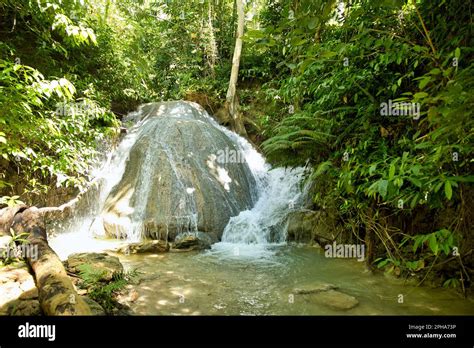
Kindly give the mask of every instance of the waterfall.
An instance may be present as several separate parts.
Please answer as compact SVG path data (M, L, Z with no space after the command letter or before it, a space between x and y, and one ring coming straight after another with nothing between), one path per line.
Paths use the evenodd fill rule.
M205 230L209 220L228 215L221 229L221 244L264 245L284 242L286 238L286 222L288 213L301 204L303 197L302 184L304 169L271 168L260 153L244 138L220 125L199 105L188 101L143 104L137 111L129 114L124 121L133 123L117 148L109 154L103 166L96 170L94 184L78 201L73 220L63 224L62 233L51 239L53 244L66 244L70 247L77 243L97 244L95 237L114 236L131 242L141 240L145 235L167 239L170 228L174 229L172 239L183 233L198 233ZM216 149L237 149L244 159L241 163L216 163ZM150 223L150 208L167 217ZM203 222L202 205L212 206L211 213ZM169 194L157 202L152 200L165 189ZM173 179L168 180L162 178L163 172ZM162 205L157 211L156 204L164 204L165 210ZM207 190L207 196L202 194L202 190Z
M303 192L301 187L304 173L304 169L300 167L294 169L278 168L273 169L266 172L266 179L260 190L260 196L253 208L242 212L238 215L231 218L224 231L222 241L228 243L257 244L280 243L286 241L286 219L289 212L295 209L302 204Z

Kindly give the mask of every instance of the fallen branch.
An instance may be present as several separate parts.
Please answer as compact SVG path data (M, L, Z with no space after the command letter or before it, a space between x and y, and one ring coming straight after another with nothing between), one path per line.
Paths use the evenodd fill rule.
M44 223L44 215L45 211L32 207L15 214L12 223L8 223L15 233L28 233L27 242L31 248L37 248L37 252L31 253L26 253L25 258L27 262L31 267L34 273L39 294L39 301L44 314L49 315L92 315L90 308L82 298L77 293L61 261L52 248L48 245L46 231Z

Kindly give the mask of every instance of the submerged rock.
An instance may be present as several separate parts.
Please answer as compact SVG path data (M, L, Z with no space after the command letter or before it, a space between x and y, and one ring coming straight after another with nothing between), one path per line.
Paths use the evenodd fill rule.
M177 237L173 245L173 249L186 250L202 250L211 248L211 245L218 240L212 238L212 235L207 235L203 233L198 233L192 234L182 234Z
M348 295L342 292L335 290L339 287L333 284L325 283L318 284L306 285L302 287L293 289L293 292L298 295L306 295L305 297L312 301L325 305L337 310L348 310L353 308L357 306L359 302L355 297Z
M171 246L167 242L159 240L146 241L135 243L131 243L119 248L117 252L125 254L131 254L152 253L159 253L168 252Z
M338 289L338 287L332 284L326 283L321 283L323 284L318 284L314 285L306 286L299 288L295 288L294 291L295 294L303 294L301 295L317 293L324 291L334 290Z
M123 273L123 267L118 258L119 257L111 256L105 253L77 253L69 256L65 264L67 271L77 274L81 272L81 268L85 266L90 268L95 273L100 274L100 279L97 280L106 281L111 281L114 275Z
M120 238L135 236L172 241L181 233L191 231L209 234L213 240L219 240L230 217L252 206L255 180L236 143L230 136L215 124L197 104L181 101L146 104L136 116L135 122L141 121L136 140L128 155L128 159L122 179L113 189L106 200L101 218L105 234Z
M359 304L359 301L354 297L335 290L330 290L326 291L320 292L315 295L315 301L328 306L334 309L341 310L347 310L351 309L355 307Z

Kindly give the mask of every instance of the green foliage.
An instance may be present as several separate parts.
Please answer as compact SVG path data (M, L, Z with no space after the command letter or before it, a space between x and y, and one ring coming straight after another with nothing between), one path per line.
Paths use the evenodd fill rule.
M400 249L407 249L406 255L411 259L384 258L382 257L376 259L374 262L379 269L381 268L390 273L397 267L413 274L420 271L424 271L426 266L430 260L443 261L456 254L455 249L458 243L454 234L445 228L440 230L426 234L417 234L412 236L408 235L404 237L399 245Z
M79 2L73 1L62 2L58 1L13 2L8 1L0 3L3 23L0 27L2 33L8 33L7 26L12 25L9 29L15 32L14 36L0 35L0 123L1 127L0 148L1 161L0 191L7 193L9 188L19 184L24 190L18 194L32 193L38 194L46 191L51 184L56 186L83 188L88 178L90 164L97 154L97 150L107 140L115 136L118 124L114 115L95 100L88 97L95 88L91 86L78 90L76 86L81 84L81 79L75 72L76 67L69 65L68 60L74 59L73 63L87 60L79 53L97 44L94 30L88 26L89 17L86 7ZM21 179L15 178L15 172L21 175ZM67 104L67 108L59 107Z
M420 248L421 250L426 243L430 250L433 255L437 255L441 250L446 256L451 254L454 246L454 236L451 231L445 229L441 229L441 230L428 234L417 235L413 236L407 236L402 242L402 244L409 240L413 240L413 253L416 253Z
M84 264L79 266L80 273L79 273L82 280L80 286L88 291L88 296L93 300L100 304L106 311L110 311L117 306L117 302L114 297L139 274L136 270L119 274L114 274L112 280L106 284L102 281L105 271L101 271L88 264Z
M3 205L7 205L5 206L12 207L16 205L23 204L25 203L18 199L20 198L20 197L16 195L14 196L6 196L0 197L0 206Z
M0 194L7 196L18 195L30 204L34 195L43 193L55 186L82 189L87 185L91 165L100 152L117 137L118 119L144 102L186 98L194 92L209 96L211 105L224 96L230 70L230 62L234 41L234 25L232 1L215 2L206 0L201 7L187 1L182 3L167 1L139 2L126 0L111 2L67 0L16 1L5 0L0 4Z
M456 288L460 286L460 282L459 279L455 278L448 278L443 284L444 287L449 288Z
M12 238L7 246L9 250L5 250L3 255L0 255L1 262L5 266L19 261L22 259L21 255L16 255L17 246L28 243L27 239L28 233L17 233L12 229L10 229L10 234Z
M468 5L461 1L435 3L428 1L401 1L391 4L381 1L345 1L343 10L336 11L332 1L289 2L269 1L267 22L264 28L250 35L263 52L279 52L272 56L276 69L264 87L268 102L274 105L273 123L265 130L270 136L262 145L272 162L287 165L313 164L314 169L308 180L316 183L324 179L324 194L316 190L313 204L318 207L335 205L339 210L341 220L356 223L362 233L373 230L376 222L380 224L376 232L381 240L390 239L385 245L387 255L378 258L378 265L382 267L389 265L412 271L424 268L424 261L413 255L425 244L431 251L425 256L431 260L442 253L447 255L453 239L468 237L469 227L463 220L472 205L462 197L473 188L472 164L474 116L472 50L465 24L470 22ZM420 115L386 116L381 113L382 103L394 102L419 103ZM423 227L438 231L424 235L417 235L415 225L409 231L405 227L420 215L429 220ZM450 222L438 217L450 209L454 211ZM400 249L401 242L417 245L414 250ZM393 231L386 237L382 229ZM402 231L410 235L404 241ZM428 27L428 35L422 28Z

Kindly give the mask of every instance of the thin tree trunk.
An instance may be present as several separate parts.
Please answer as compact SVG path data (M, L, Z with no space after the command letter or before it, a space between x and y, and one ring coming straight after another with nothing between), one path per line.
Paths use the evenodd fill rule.
M107 22L109 13L110 4L110 0L106 0L105 8L104 11L104 15L102 19L104 25L105 24L106 26Z
M213 24L212 6L211 1L209 1L208 6L208 20L209 40L208 61L210 69L210 73L212 77L215 77L215 67L218 55L217 44L216 42Z
M233 122L234 131L242 135L246 135L246 131L244 125L242 115L239 110L239 105L236 93L236 89L242 49L242 38L244 31L244 7L243 0L236 0L238 22L235 45L232 63L232 67L228 90L226 97L225 109L229 114Z

